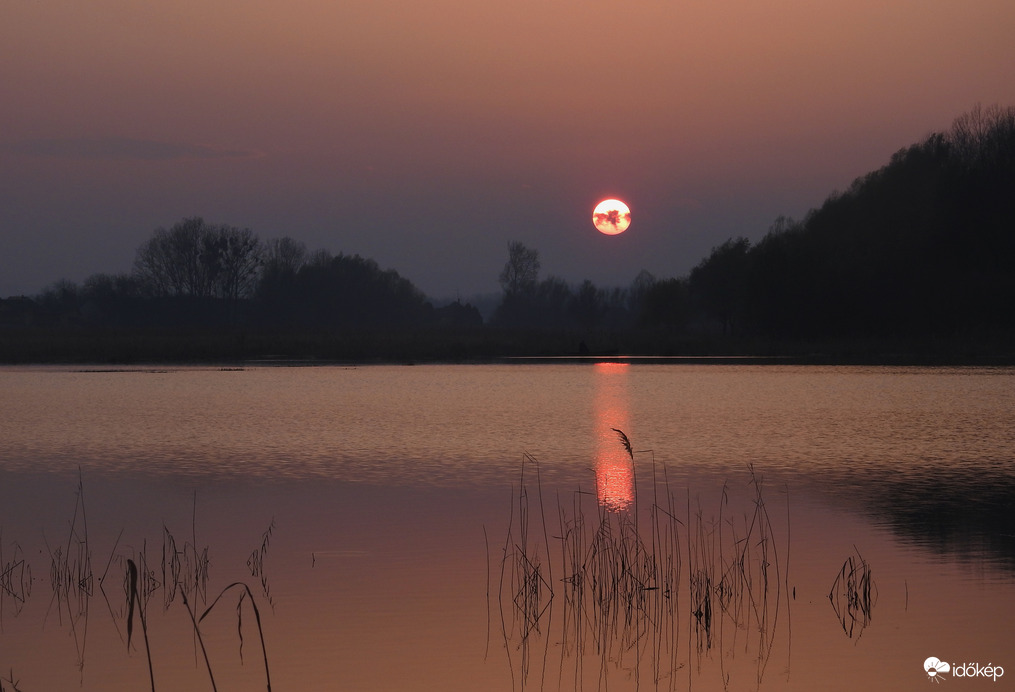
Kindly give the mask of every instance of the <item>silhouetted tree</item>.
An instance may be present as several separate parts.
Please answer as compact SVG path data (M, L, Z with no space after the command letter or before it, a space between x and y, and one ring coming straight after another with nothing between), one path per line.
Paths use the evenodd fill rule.
M263 264L255 294L262 319L275 323L289 323L297 300L296 289L297 275L309 262L309 254L304 244L289 237L268 240L265 245Z
M516 295L533 294L538 280L540 262L537 250L526 247L522 242L514 241L508 244L509 257L500 275L499 280L505 295Z
M629 311L639 319L642 311L642 306L645 295L657 281L656 277L649 271L642 269L632 282L627 291L628 307Z
M61 279L47 286L37 297L35 301L42 319L49 324L73 324L80 321L81 289L76 283L65 279Z
M781 216L760 242L751 249L751 261L747 304L752 324L758 331L769 336L802 336L805 330L806 317L813 293L810 287L816 279L811 273L812 265L808 258L803 226Z
M920 337L1015 327L1015 271L1015 130L1015 108L977 108L957 119L949 133L934 133L921 142L897 151L886 165L855 180L845 193L833 193L800 223L779 221L759 243L747 250L748 282L745 314L752 328L775 337ZM700 273L691 275L696 297L703 282ZM713 287L709 292L712 300L731 295ZM721 299L710 306L713 311L724 310ZM715 252L699 268L719 259Z
M263 262L265 273L273 272L295 274L308 262L308 252L305 244L290 237L270 239L265 245Z
M262 250L260 241L250 229L240 229L221 225L214 234L213 243L216 269L215 276L215 288L217 296L232 301L253 296L257 278L262 264Z
M531 321L535 309L540 263L537 250L529 248L519 241L511 241L508 246L509 257L499 277L500 284L503 290L503 298L494 315L494 323L517 326Z
M38 306L31 298L24 296L14 296L4 299L0 299L0 327L26 327L31 326L36 322L38 314Z
M158 228L152 237L138 249L135 261L135 272L154 296L165 296L211 297L212 292L209 263L210 253L205 243L209 231L201 218L191 218L179 222L170 229Z
M571 300L570 311L572 317L585 331L595 331L601 324L606 314L608 307L605 296L601 290L595 286L591 280L586 279L579 287Z
M86 277L81 290L81 314L89 323L111 326L123 326L141 323L146 313L141 282L134 276L127 274L118 274L114 275L99 273Z
M1015 164L1015 107L1002 108L996 104L985 108L978 104L973 109L955 119L947 138L956 155L967 169L1005 170L1010 172Z
M261 261L260 242L249 229L240 229L223 225L208 225L199 216L182 220L168 230L160 228L138 249L135 261L135 274L145 285L152 295L159 297L222 298L234 300L250 296Z
M469 303L463 304L457 300L449 304L435 309L434 313L436 324L445 327L480 327L483 323L483 319L479 310Z
M601 320L601 327L612 330L630 329L634 324L633 314L629 307L630 300L627 289L620 287L614 287L606 289L599 289L600 297L603 304L603 312Z
M708 314L720 320L724 334L732 333L737 319L744 313L748 275L748 251L751 243L745 238L728 240L712 250L710 256L695 266L690 275L690 286L692 293Z
M639 326L656 328L660 327L675 331L683 330L689 321L691 310L688 283L686 279L672 278L663 280L653 280L651 284L639 286L640 299L637 304L637 322Z
M348 256L343 254L332 256L326 252L317 252L296 274L291 294L290 319L306 326L344 327L349 326L383 326L420 324L432 318L433 309L422 293L394 270L382 271L374 261L355 255Z
M539 282L532 299L527 305L528 313L522 317L522 321L529 326L534 326L548 328L566 326L570 319L570 312L573 295L570 287L563 278L551 276Z
M76 283L62 278L45 287L39 296L38 303L45 309L54 313L59 313L74 310L78 307L80 299L80 288Z

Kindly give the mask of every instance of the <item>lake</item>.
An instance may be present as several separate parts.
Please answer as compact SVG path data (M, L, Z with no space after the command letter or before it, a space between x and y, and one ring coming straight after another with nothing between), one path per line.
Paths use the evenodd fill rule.
M1 690L378 690L897 690L943 681L952 689L1010 689L1015 676L1015 463L1015 368L823 367L617 361L350 367L0 367L0 681Z

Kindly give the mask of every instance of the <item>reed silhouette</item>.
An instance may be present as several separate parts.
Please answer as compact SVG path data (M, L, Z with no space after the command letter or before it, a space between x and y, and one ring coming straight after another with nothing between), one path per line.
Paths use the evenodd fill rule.
M636 500L627 508L617 508L581 488L556 499L554 534L548 537L537 458L524 454L518 488L513 498L500 568L499 596L502 634L513 681L525 688L540 661L539 678L546 680L550 641L559 642L558 681L572 677L577 689L588 683L586 661L596 661L597 687L605 686L612 675L622 675L657 689L677 689L680 670L702 673L706 661L716 657L724 687L734 683L733 656L750 655L753 684L761 683L780 632L780 612L788 609L788 548L781 551L768 511L761 477L750 467L751 510L738 517L730 514L728 484L722 488L718 516L706 517L699 501L693 515L689 489L683 512L664 465L657 464L651 451L636 452L624 431L613 429L633 463L638 455L649 454L647 482L652 501L642 514ZM736 675L746 669L738 663Z
M213 692L218 689L211 659L205 647L203 626L211 615L230 604L235 617L240 659L242 665L245 625L243 612L251 612L261 651L265 688L270 692L271 681L261 612L253 591L244 581L235 581L225 586L209 601L209 547L200 545L197 539L196 494L189 540L180 540L164 524L159 558L151 559L146 538L139 550L121 549L122 530L114 543L101 576L93 567L93 554L88 531L83 475L79 472L75 504L65 541L53 545L44 537L49 560L50 608L60 627L66 627L74 642L82 686L84 682L86 646L93 598L101 594L115 629L123 639L128 654L138 647L139 628L146 654L149 688L155 692L159 680L158 651L154 651L149 635L152 628L151 605L156 603L164 613L181 606L186 610ZM11 614L17 617L31 595L32 569L19 544L15 543L13 555L5 556L0 539L0 618L6 603L12 602ZM274 524L273 520L250 557L252 576L258 577L265 601L272 603L265 563ZM19 692L19 682L12 669L6 677L0 677L0 692Z
M846 635L851 639L855 635L858 641L864 630L870 623L873 609L877 602L878 592L873 578L870 564L863 558L858 549L854 546L855 554L847 557L835 579L828 595L831 605Z

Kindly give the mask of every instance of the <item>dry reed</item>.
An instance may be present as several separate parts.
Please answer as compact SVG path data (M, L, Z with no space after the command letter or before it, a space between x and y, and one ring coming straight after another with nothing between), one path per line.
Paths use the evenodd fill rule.
M581 657L594 654L602 659L598 684L604 686L611 666L639 679L643 670L641 662L649 656L653 686L676 688L675 672L686 664L680 661L679 648L682 613L689 613L687 624L699 662L724 637L730 638L720 659L737 647L737 638L752 637L740 649L751 648L757 660L756 676L759 683L773 648L784 577L760 476L749 466L753 508L738 523L723 513L728 502L727 487L723 487L719 518L706 519L699 503L693 524L689 500L686 509L687 521L680 521L677 497L671 491L666 466L657 464L652 453L650 478L652 501L645 517L638 511L636 499L628 510L609 507L593 494L579 489L557 500L555 540L559 547L556 562L561 573L561 678L566 657L574 657L576 684L582 685ZM520 671L527 676L530 639L550 612L555 593L545 575L550 573L548 544L535 541L525 467L538 468L538 460L525 453L519 488L514 498L502 563L500 597L505 644L515 641L522 656ZM638 455L624 431L613 429L634 464ZM686 567L686 605L681 609L682 572ZM513 617L504 619L505 603ZM724 684L729 684L729 674L723 670ZM547 527L540 507L544 536Z
M98 583L117 631L124 636L119 623L124 623L127 651L135 645L137 623L142 630L148 666L150 690L156 690L156 676L149 634L148 604L160 589L163 593L163 609L168 612L178 596L188 614L196 641L202 653L213 692L217 689L211 663L204 645L201 624L227 594L240 592L235 605L241 662L243 657L244 607L247 603L252 611L261 647L266 689L270 692L271 684L261 614L252 591L245 582L234 582L224 587L198 618L195 609L197 602L207 603L210 558L208 546L198 547L196 521L197 505L195 492L190 540L180 542L164 524L162 534L161 564L153 567L148 558L146 539L140 552L120 552L121 531L115 542ZM85 507L83 477L79 470L75 505L65 542L51 546L43 533L50 560L49 579L53 596L52 607L62 625L66 621L75 642L83 685L85 643L88 629L89 604L94 594L95 580ZM15 602L15 614L20 611L31 592L32 570L16 542L13 556L5 557L0 539L0 617L7 601ZM264 562L275 525L273 519L256 549L252 552L247 564L253 576L259 578L265 599L272 603ZM122 575L122 599L120 608L113 607L105 588L105 580L111 574ZM20 692L12 670L8 677L0 677L0 692ZM161 568L161 581L155 576Z
M833 583L828 596L833 609L846 635L851 638L856 634L857 641L871 621L873 608L877 601L878 593L872 575L870 564L863 557L854 545L855 556L851 555L847 557Z

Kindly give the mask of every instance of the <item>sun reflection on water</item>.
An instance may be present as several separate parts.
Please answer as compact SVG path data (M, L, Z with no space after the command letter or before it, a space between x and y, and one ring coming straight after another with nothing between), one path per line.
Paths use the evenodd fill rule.
M632 458L619 439L616 430L628 431L629 424L628 384L629 363L601 362L595 364L594 392L594 419L596 442L596 474L597 494L600 504L612 511L620 511L630 508L634 501L634 470Z

